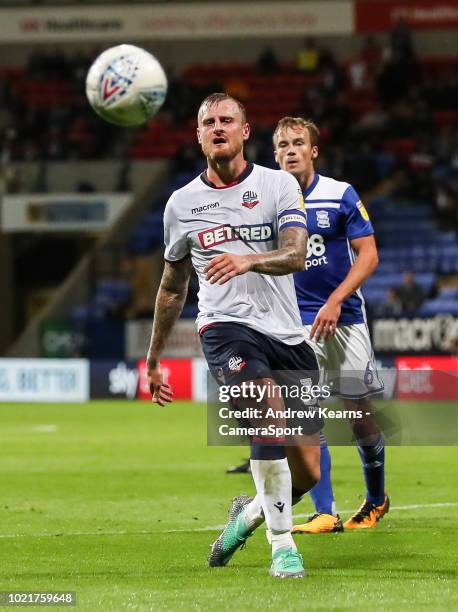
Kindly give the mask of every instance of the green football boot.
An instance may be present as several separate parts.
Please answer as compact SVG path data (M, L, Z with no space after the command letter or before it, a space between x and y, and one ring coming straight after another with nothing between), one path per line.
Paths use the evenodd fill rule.
M269 572L271 576L282 578L301 578L306 575L301 554L290 548L288 549L280 549L275 552L272 558L272 564Z
M244 509L253 499L253 497L243 495L233 498L229 514L229 519L223 531L212 545L210 555L208 559L209 566L213 567L224 566L228 563L238 548L243 547L249 537L255 531L248 528L244 520Z

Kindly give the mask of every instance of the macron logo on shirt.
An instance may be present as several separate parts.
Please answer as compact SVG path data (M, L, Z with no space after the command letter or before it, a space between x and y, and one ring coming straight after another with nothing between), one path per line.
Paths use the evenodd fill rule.
M230 242L240 240L244 242L261 242L268 241L273 239L273 224L268 224L246 225L235 227L227 225L223 225L213 228L204 230L198 233L198 239L203 249L207 249L226 242Z
M191 209L191 214L199 214L202 212L204 212L212 209L217 208L220 206L220 202L215 202L208 204L197 207Z

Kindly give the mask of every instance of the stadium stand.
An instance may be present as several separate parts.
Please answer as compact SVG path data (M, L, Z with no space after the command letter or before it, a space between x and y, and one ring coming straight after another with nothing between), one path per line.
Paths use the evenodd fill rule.
M88 107L82 91L89 58L81 53L66 56L57 51L32 54L26 66L0 68L0 129L4 137L3 155L8 161L121 159L146 160L171 159L171 179L166 187L150 196L150 211L127 235L120 249L135 265L143 258L160 255L162 242L162 209L171 192L186 183L204 167L195 142L195 112L201 99L211 91L226 89L244 100L253 132L246 150L252 161L276 168L272 153L271 134L278 119L284 115L308 115L321 126L322 146L318 169L323 174L353 183L365 199L375 226L380 253L380 266L363 290L370 312L375 312L388 300L388 292L400 284L403 272L413 272L426 297L418 314L456 313L454 291L442 293L442 285L453 284L458 273L458 197L456 159L458 152L458 112L456 108L458 59L454 56L409 58L409 77L393 96L393 85L401 68L405 73L405 56L384 58L383 48L367 38L356 56L339 63L328 49L318 47L318 65L312 70L300 70L295 61L278 61L269 50L269 70L262 61L192 64L179 75L171 73L169 93L164 109L152 123L139 129L120 130L99 119ZM146 296L132 286L132 276L120 269L112 275L95 277L90 301L72 306L70 317L81 325L88 321L148 315ZM196 315L196 283L192 282L183 317ZM7 176L6 190L18 191L17 177L9 184Z
M155 198L151 211L129 235L126 250L131 256L148 254L160 248L162 241L162 208L170 193L187 182L202 169L202 160L194 149L195 121L194 114L200 99L210 91L242 81L246 95L245 103L254 131L249 149L254 161L275 167L271 149L271 133L279 117L289 113L311 115L321 124L323 143L320 172L353 182L365 196L376 230L381 262L377 271L363 288L369 308L374 309L386 300L388 290L401 284L403 272L412 271L426 298L420 312L424 314L456 312L451 294L433 294L441 277L458 274L458 247L456 243L456 199L451 219L441 216L437 198L444 182L455 180L453 161L458 131L458 113L453 106L456 85L454 78L458 65L456 58L439 58L422 58L417 65L418 80L403 96L388 104L384 103L386 83L381 78L358 88L353 87L349 76L350 62L337 68L339 82L344 85L337 104L326 93L326 69L303 74L293 63L281 64L276 74L261 74L257 65L236 63L193 65L185 71L180 81L175 78L172 87L181 94L168 104L159 118L144 128L133 132L129 153L133 158L147 159L173 156L177 169L169 186ZM128 302L128 291L118 294L107 281L97 284L92 301L83 308L75 308L72 315L78 319L122 314ZM196 315L196 296L192 285L183 316L188 317ZM416 105L419 98L427 103L420 115ZM444 152L432 160L430 152L434 147ZM179 102L187 99L186 114ZM322 110L316 100L325 101Z

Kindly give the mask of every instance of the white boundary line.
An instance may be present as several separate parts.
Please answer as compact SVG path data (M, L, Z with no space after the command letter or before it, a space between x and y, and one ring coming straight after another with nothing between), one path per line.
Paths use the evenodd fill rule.
M0 539L8 539L34 537L65 537L88 536L125 536L152 535L160 533L190 533L216 531L222 530L225 525L217 525L213 526L201 527L193 528L171 529L152 531L147 530L133 531L108 531L86 532L66 532L31 534L0 534ZM391 506L389 511L401 511L427 508L458 507L458 502L438 502L436 503L417 504L397 506ZM293 518L301 518L310 516L310 512L308 513L295 514ZM352 510L342 510L343 514L352 512Z
M390 506L390 511L401 511L428 508L450 507L454 507L458 506L458 502L439 502L437 503L416 504L397 506ZM175 529L165 530L164 533L177 533L215 531L222 530L226 525L216 525L218 526L213 526L197 528L181 529ZM313 512L294 514L293 519L308 517L310 517ZM347 514L355 511L353 510L343 510L338 512L341 514Z

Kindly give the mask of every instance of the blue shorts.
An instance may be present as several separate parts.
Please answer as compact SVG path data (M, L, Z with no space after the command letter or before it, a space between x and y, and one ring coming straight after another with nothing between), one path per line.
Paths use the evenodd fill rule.
M319 384L319 372L317 359L313 350L305 341L295 345L288 345L265 335L242 324L221 322L210 325L201 332L201 343L211 374L220 385L236 385L262 378L271 378L278 384L299 387ZM317 415L312 419L308 419L306 431L309 435L323 428L323 419ZM298 398L288 400L287 406L297 410L304 410L304 403ZM310 405L319 406L316 401Z

